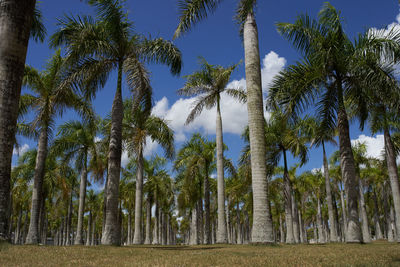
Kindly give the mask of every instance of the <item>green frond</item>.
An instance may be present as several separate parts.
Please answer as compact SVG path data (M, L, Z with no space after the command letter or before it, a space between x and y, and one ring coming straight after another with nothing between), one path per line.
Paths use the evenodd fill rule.
M33 16L33 20L32 22L30 35L32 39L34 39L36 42L41 41L39 42L44 42L46 35L46 29L43 23L43 16L41 10L36 7L35 7Z
M221 1L222 0L181 0L178 2L179 14L179 23L173 37L174 39L179 37L183 34L189 31L194 25L207 17L209 13L214 12Z

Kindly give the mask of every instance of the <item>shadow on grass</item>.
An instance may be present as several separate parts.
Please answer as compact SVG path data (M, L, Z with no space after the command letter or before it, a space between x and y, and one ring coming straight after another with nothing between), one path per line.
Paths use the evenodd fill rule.
M392 258L392 262L394 262L399 263L400 261L400 256L397 256Z

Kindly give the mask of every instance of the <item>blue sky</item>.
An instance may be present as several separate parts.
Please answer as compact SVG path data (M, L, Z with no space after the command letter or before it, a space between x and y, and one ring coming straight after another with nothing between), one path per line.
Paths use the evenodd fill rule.
M151 83L154 90L155 113L168 119L176 132L177 150L184 140L189 138L192 131L200 131L211 139L215 139L215 114L213 110L206 112L189 127L183 127L192 99L182 99L176 94L176 90L182 87L185 81L182 77L196 70L198 56L203 56L209 63L227 66L238 62L244 58L243 47L238 31L238 27L233 18L237 1L225 0L214 14L210 15L208 19L196 25L191 32L174 41L182 52L184 64L181 77L172 76L166 66L152 65L147 66L151 72ZM324 1L316 0L294 0L266 1L260 0L257 9L257 17L260 45L260 56L263 63L263 88L266 95L268 81L283 67L299 59L299 54L276 32L275 22L293 22L296 16L304 12L315 18ZM137 33L155 37L162 37L170 40L178 23L178 11L177 0L127 0L125 5ZM396 19L399 9L397 0L381 1L370 0L360 1L335 0L331 2L337 9L341 10L347 34L352 37L370 27L381 28L393 23L398 23ZM225 155L236 162L243 145L240 136L241 128L247 123L246 107L236 103L231 99L225 98L222 104L224 135L224 141L229 148ZM78 0L42 0L39 6L43 13L45 25L50 36L57 28L57 19L65 14L93 14L93 8ZM50 50L46 42L42 44L30 41L26 63L41 70L54 51ZM97 95L94 106L97 113L104 117L110 111L115 90L116 78L113 74L104 89ZM370 146L369 153L377 156L383 144L382 136L371 137L368 128L362 133L354 122L351 127L351 138L363 140ZM311 149L310 161L299 171L322 167L322 149ZM232 85L244 85L244 67L242 63L232 75ZM20 137L21 146L35 148L37 143ZM58 121L62 122L72 119L78 119L74 112L68 112ZM146 155L160 151L156 144L149 144ZM327 150L328 155L338 148L329 146ZM123 93L125 97L130 95L126 87ZM292 166L297 162L290 157L289 162ZM126 162L126 154L122 157Z

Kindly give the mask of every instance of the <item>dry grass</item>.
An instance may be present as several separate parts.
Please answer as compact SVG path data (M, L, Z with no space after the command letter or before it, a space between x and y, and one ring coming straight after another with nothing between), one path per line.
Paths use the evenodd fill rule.
M143 246L121 247L107 247L103 246L89 247L78 246L66 247L42 246L19 246L3 245L0 249L0 266L125 266L244 266L368 266L400 266L400 245L386 242L375 242L367 245L351 244L305 245L252 246L248 245L179 246Z

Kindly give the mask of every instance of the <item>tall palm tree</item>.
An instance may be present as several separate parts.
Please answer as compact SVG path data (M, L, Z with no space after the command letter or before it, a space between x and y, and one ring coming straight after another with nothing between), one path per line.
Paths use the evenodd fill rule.
M200 115L204 107L210 109L216 106L216 142L218 193L218 218L217 239L217 243L227 243L227 235L225 215L225 190L224 177L223 134L221 112L220 106L221 98L221 94L224 92L244 102L246 98L245 93L239 89L227 88L226 87L229 81L231 74L237 65L234 65L227 68L220 66L210 65L204 58L200 58L200 70L193 73L193 74L186 76L187 81L182 89L178 90L178 94L189 96L198 96L192 110L188 116L186 122L188 124L194 121L196 117ZM209 244L210 241L207 235L206 243Z
M359 192L355 169L354 159L351 148L348 117L345 102L357 109L362 122L368 113L366 107L366 88L360 85L366 77L366 73L371 73L365 55L367 51L374 50L385 54L385 58L389 61L395 59L400 47L400 33L391 30L389 34L378 36L367 33L359 35L357 39L353 44L344 31L341 23L342 19L339 12L329 3L325 3L319 13L318 20L314 20L306 15L300 15L294 23L281 23L277 24L279 32L287 39L304 55L304 59L296 64L285 69L275 80L270 92L270 98L280 103L285 112L294 117L316 102L324 129L333 128L337 126L338 130L341 159L341 169L345 184L345 189L348 200L348 223L346 235L346 242L361 242L358 207L358 200Z
M250 136L253 196L253 212L252 243L274 243L272 227L268 208L267 183L266 179L267 171L265 164L265 142L263 102L261 79L261 70L258 39L258 32L255 17L255 7L258 0L238 0L238 4L236 12L236 19L239 23L244 42L245 62L247 97L248 120L249 122ZM179 23L174 35L175 38L190 30L194 25L206 17L216 9L221 1L219 0L180 0L179 3L180 14Z
M26 108L26 111L31 110L35 113L35 117L31 124L31 128L35 129L39 132L38 147L35 170L34 187L32 199L30 223L28 235L26 241L29 244L34 244L38 242L38 225L40 206L42 195L42 186L45 168L45 163L48 151L48 142L52 135L52 131L55 123L55 118L59 115L63 113L66 109L71 107L81 113L87 113L87 107L83 101L74 93L73 88L62 84L62 80L64 59L60 56L60 50L58 50L48 63L45 70L41 72L31 67L27 66L25 69L23 84L36 94L26 94L22 96L21 101Z
M326 198L328 206L328 212L330 228L330 242L339 242L338 237L336 221L334 218L334 213L333 206L331 185L329 173L329 167L325 148L325 144L328 143L336 144L336 140L334 139L336 134L334 130L330 128L326 129L322 129L321 125L317 119L313 117L311 117L304 120L307 131L309 136L311 140L311 146L322 146L323 158L323 171L325 179Z
M293 217L292 210L292 206L296 203L292 203L293 193L292 183L289 176L289 172L287 160L287 152L290 151L295 157L299 157L302 165L308 160L307 136L302 131L302 122L293 123L283 114L279 111L274 111L266 124L266 128L267 156L268 161L275 164L276 166L279 161L280 157L283 157L283 163L284 167L283 174L284 187L285 207L285 217L287 230L286 239L286 243L293 243L298 240L297 231L295 234L293 227L293 220L297 223L297 217Z
M181 53L172 43L161 38L153 39L146 38L133 32L132 23L129 19L120 0L92 0L88 2L95 7L98 21L89 16L81 17L66 17L60 21L60 30L52 36L51 44L55 46L66 45L68 62L72 66L70 70L70 79L80 81L94 90L87 91L87 96L94 96L96 90L103 86L109 75L113 70L117 70L118 76L116 90L111 113L111 128L108 158L108 173L106 199L106 219L104 232L102 236L102 244L119 244L117 224L118 210L118 189L121 164L122 142L122 125L123 115L122 82L123 74L125 74L128 85L136 97L135 101L139 102L146 98L146 110L151 108L150 94L151 89L147 71L144 65L146 62L161 63L169 66L172 74L179 75L181 68Z
M8 210L10 198L10 188L11 162L17 119L19 102L25 62L29 38L30 36L37 40L43 41L45 33L43 24L40 22L41 14L39 10L35 8L36 0L7 0L1 2L2 8L0 15L0 40L8 40L0 45L0 68L3 70L0 76L0 162L0 240L9 240L8 231L9 226L8 217Z
M204 199L205 219L204 221L205 225L205 243L209 245L211 241L210 212L210 177L211 173L215 168L215 152L216 146L215 142L210 142L199 134L194 134L190 140L191 141L186 142L179 151L175 163L175 169L182 174L185 186L192 187L197 184L198 189L187 194L187 195L195 201L196 197L201 199L202 194L201 193L202 183L204 186L203 195ZM225 220L225 215L223 215L223 219ZM217 235L217 242L219 241ZM200 189L200 192L196 191ZM225 244L227 241L225 238ZM225 236L226 234L226 229L225 230ZM226 226L225 221L224 225Z
M75 161L76 170L80 171L81 175L79 197L79 202L78 219L75 242L76 245L82 245L84 242L82 234L83 230L83 222L85 207L85 201L87 182L89 160L94 161L96 160L96 146L95 139L97 131L95 121L89 122L71 121L65 123L59 127L58 137L54 142L53 148L65 154L64 157L68 159L73 157Z
M148 136L153 142L157 142L164 149L166 157L170 159L174 156L174 143L173 132L166 121L158 117L152 115L147 111L143 105L135 105L133 101L126 100L124 109L126 110L124 118L124 140L126 140L127 150L135 156L137 166L136 167L137 174L136 183L135 219L135 230L133 242L135 244L142 244L142 229L141 225L142 219L143 180L143 174L144 168L143 163L144 157L143 153L145 148Z

